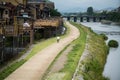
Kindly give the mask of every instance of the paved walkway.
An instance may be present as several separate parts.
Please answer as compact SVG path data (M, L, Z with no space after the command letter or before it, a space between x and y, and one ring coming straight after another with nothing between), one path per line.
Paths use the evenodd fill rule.
M56 42L42 50L42 51L39 52L29 60L25 63L19 68L6 78L5 80L40 80L47 69L52 62L61 50L65 48L64 47L71 43L72 41L76 39L79 35L80 34L78 29L70 24L71 23L67 22L66 23L70 28L70 33L66 38L62 39L61 39L59 43L56 43Z

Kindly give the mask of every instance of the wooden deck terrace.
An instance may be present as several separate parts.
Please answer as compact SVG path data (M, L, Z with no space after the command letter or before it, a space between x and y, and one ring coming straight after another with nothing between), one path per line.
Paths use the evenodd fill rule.
M42 28L47 27L59 27L61 22L61 19L59 18L52 18L48 19L39 19L34 22L34 28L38 27L36 28L40 27L38 28L44 27Z

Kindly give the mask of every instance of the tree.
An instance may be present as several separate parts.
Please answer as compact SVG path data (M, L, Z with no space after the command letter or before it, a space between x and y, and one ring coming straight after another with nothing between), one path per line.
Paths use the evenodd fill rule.
M53 16L61 16L61 15L60 11L59 13L57 9L51 9L50 11L50 15Z
M120 20L120 13L118 12L111 12L107 13L107 15L108 18L107 19L115 22L119 22Z
M92 15L93 13L93 8L92 7L88 7L87 9L87 13L88 15Z
M119 45L119 43L115 40L110 40L108 43L109 48L110 47L114 47L117 48Z

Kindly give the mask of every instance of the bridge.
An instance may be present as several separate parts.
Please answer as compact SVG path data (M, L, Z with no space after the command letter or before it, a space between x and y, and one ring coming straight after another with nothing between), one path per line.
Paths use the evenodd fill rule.
M87 15L78 15L80 16L76 15L64 15L63 17L65 20L77 22L101 22L99 21L103 20L107 18L106 16L101 16Z

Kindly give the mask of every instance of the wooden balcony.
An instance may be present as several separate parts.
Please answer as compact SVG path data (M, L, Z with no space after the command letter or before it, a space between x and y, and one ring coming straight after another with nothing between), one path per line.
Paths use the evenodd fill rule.
M10 27L5 27L5 36L17 36L19 33L19 35L24 34L25 31L30 31L31 29L31 27L27 27L17 26L19 27L15 29L13 26L8 26Z
M41 20L43 19L37 20L34 22L34 27L58 27L60 23L60 20L58 19L53 19L55 18L51 19L45 19Z

